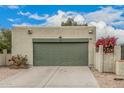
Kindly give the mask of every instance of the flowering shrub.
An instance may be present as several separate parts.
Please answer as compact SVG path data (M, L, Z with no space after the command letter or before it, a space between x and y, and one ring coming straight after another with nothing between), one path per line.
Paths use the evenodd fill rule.
M117 38L113 37L115 36L111 37L108 36L107 38L103 38L103 37L97 40L96 45L97 50L99 47L99 45L103 45L103 49L104 53L113 53L114 51L114 47L116 44Z
M28 58L27 60L27 55L24 56L20 55L15 55L17 56L12 56L10 60L9 58L9 63L12 68L23 68L27 67L28 63L27 65Z

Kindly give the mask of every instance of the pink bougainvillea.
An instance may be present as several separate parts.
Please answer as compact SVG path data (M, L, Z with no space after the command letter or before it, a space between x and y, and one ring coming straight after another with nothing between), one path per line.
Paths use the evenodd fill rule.
M107 38L101 37L103 38L98 39L96 43L96 48L98 49L100 45L103 45L103 49L104 53L113 53L114 51L114 47L116 44L117 38L113 36L114 37L110 37L108 36Z

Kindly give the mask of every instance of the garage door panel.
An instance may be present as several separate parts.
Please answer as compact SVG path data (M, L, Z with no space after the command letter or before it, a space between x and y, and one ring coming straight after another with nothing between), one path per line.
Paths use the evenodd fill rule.
M34 43L34 65L38 66L42 65L43 66L75 66L88 65L88 43L71 43L73 42L69 43L70 42L66 43Z

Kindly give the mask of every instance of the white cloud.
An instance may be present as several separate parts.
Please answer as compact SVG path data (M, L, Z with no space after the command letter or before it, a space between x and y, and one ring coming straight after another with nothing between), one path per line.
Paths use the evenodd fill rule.
M29 12L25 12L19 11L21 12L16 13L23 16L28 16L32 14Z
M111 7L104 7L106 8L101 8L101 9L94 12L87 13L86 12L83 16L82 13L75 12L71 11L67 11L67 12L60 10L58 10L57 14L56 14L52 16L41 16L37 14L33 14L29 12L20 12L20 15L27 16L30 18L37 19L35 20L40 20L45 19L46 21L46 22L42 24L38 24L34 25L27 23L17 24L15 25L28 26L61 26L61 22L65 22L68 18L74 18L74 21L79 22L77 23L82 24L86 22L87 22L89 26L90 25L96 26L97 34L97 39L101 37L105 37L109 35L110 36L115 36L119 38L118 41L118 43L124 43L124 30L119 29L115 29L115 28L111 26L115 25L113 26L119 25L123 25L124 23L124 17L120 16L123 14L123 10L120 10L114 9ZM117 20L119 21L116 21Z
M28 23L23 23L19 24L13 24L13 26L34 26L32 24Z
M111 7L104 7L106 8L101 8L101 9L94 12L86 13L83 15L81 14L83 13L81 13L70 11L65 12L61 10L58 10L57 14L56 14L52 16L48 17L48 15L42 15L42 16L37 14L37 13L24 12L20 11L18 14L25 16L29 16L27 17L37 20L41 20L46 19L46 23L44 23L44 25L51 26L60 26L61 24L61 22L65 22L69 17L74 18L74 21L78 22L80 24L84 24L82 23L86 22L88 23L92 21L97 22L102 21L106 23L107 24L113 25L112 24L114 20L123 20L124 20L124 19L121 15L123 14L123 11L121 10L114 9Z
M47 18L48 18L49 15L45 14L46 15L39 15L36 13L25 12L19 11L21 12L16 13L23 16L27 16L29 18L37 20L43 20Z
M123 14L123 10L114 9L111 7L104 7L106 8L101 8L101 9L94 12L89 13L85 14L86 21L89 22L93 21L96 22L102 21L106 23L107 24L111 25L113 22L113 21L118 20L124 20L124 17L120 16Z
M87 25L92 26L96 26L97 34L97 39L101 37L105 37L109 35L108 32L108 27L105 22L101 21L97 22L91 22ZM109 29L109 31L114 29L111 29L113 28Z
M14 22L14 19L9 18L8 21L13 22Z
M20 7L17 5L1 5L0 7L5 8L14 9L18 9Z
M47 18L48 16L49 15L45 15L41 16L37 14L32 14L28 17L36 20L43 20Z
M16 5L10 5L6 7L9 7L7 8L14 9L18 9L20 7Z
M83 16L79 14L78 15L74 17L74 21L75 21L80 24L83 24L85 20Z
M79 23L84 23L84 19L83 15L82 15L79 13L70 11L66 12L62 11L63 10L58 10L57 14L53 15L54 16L49 17L46 19L46 23L43 25L48 26L61 26L61 22L65 22L68 18L74 18L74 22L75 21Z
M124 21L116 21L118 22L113 22L112 25L124 25Z
M93 22L89 23L89 26L94 25L92 26L96 26L96 30L97 34L96 33L97 36L96 37L97 39L103 37L112 36L114 36L119 39L117 41L118 44L123 43L124 43L123 39L124 41L124 30L120 29L116 29L111 26L106 25L106 23L102 21L98 22Z
M8 18L8 21L11 22L16 22L21 20L19 18L11 19L13 18Z
M87 22L89 26L90 25L96 26L97 34L97 39L101 37L114 36L118 38L119 38L118 41L118 43L124 43L123 41L124 39L124 30L119 29L115 29L115 28L111 26L116 25L120 25L124 24L123 19L124 21L124 17L120 16L123 14L123 10L120 10L114 9L111 7L104 7L106 8L101 8L101 9L94 12L87 13L86 12L83 16L82 13L80 13L69 11L65 12L60 10L57 12L58 13L46 19L46 23L43 25L50 26L61 26L61 22L65 22L66 21L68 17L70 17L74 18L74 21L78 22L80 25L80 23L84 23ZM117 20L119 20L118 22L114 22Z
M118 24L119 25L123 24L124 18L122 15L123 13L123 9L119 10L121 9L115 9L110 6L108 7L102 7L98 10L94 11L95 12L83 13L83 14L78 12L68 11L67 12L60 10L58 10L57 14L54 15L47 18L46 19L46 23L43 24L49 26L61 26L61 22L65 22L69 17L74 18L74 21L78 22L80 24L93 22L97 22L101 21L106 22L104 23L111 25L109 26L114 26ZM118 22L115 21L119 20L118 21Z
M19 24L13 24L13 26L42 26L42 24L37 24L25 23L26 22Z
M113 36L117 37L118 38L117 43L124 43L124 30L120 29L116 29L112 26L116 26L123 25L124 23L124 17L120 16L123 14L123 10L120 10L114 9L111 7L107 7L105 8L101 8L101 9L94 12L89 13L85 15L86 20L85 18L85 20L89 23L87 24L96 26L96 30L97 34L95 35L97 35L97 39L102 37ZM119 21L116 21L117 20Z
M67 14L64 12L59 10L57 14L50 17L46 19L46 21L45 25L50 26L61 26L61 22L64 22L68 19L66 17L68 16L64 16Z

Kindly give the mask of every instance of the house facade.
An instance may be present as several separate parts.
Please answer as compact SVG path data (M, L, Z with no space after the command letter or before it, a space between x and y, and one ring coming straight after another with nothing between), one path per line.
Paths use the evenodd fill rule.
M96 28L93 26L71 26L53 27L31 27L21 26L23 27L14 26L12 32L12 55L16 55L19 54L23 55L27 55L29 64L35 66L91 66L94 64L95 60L95 51L96 33Z

